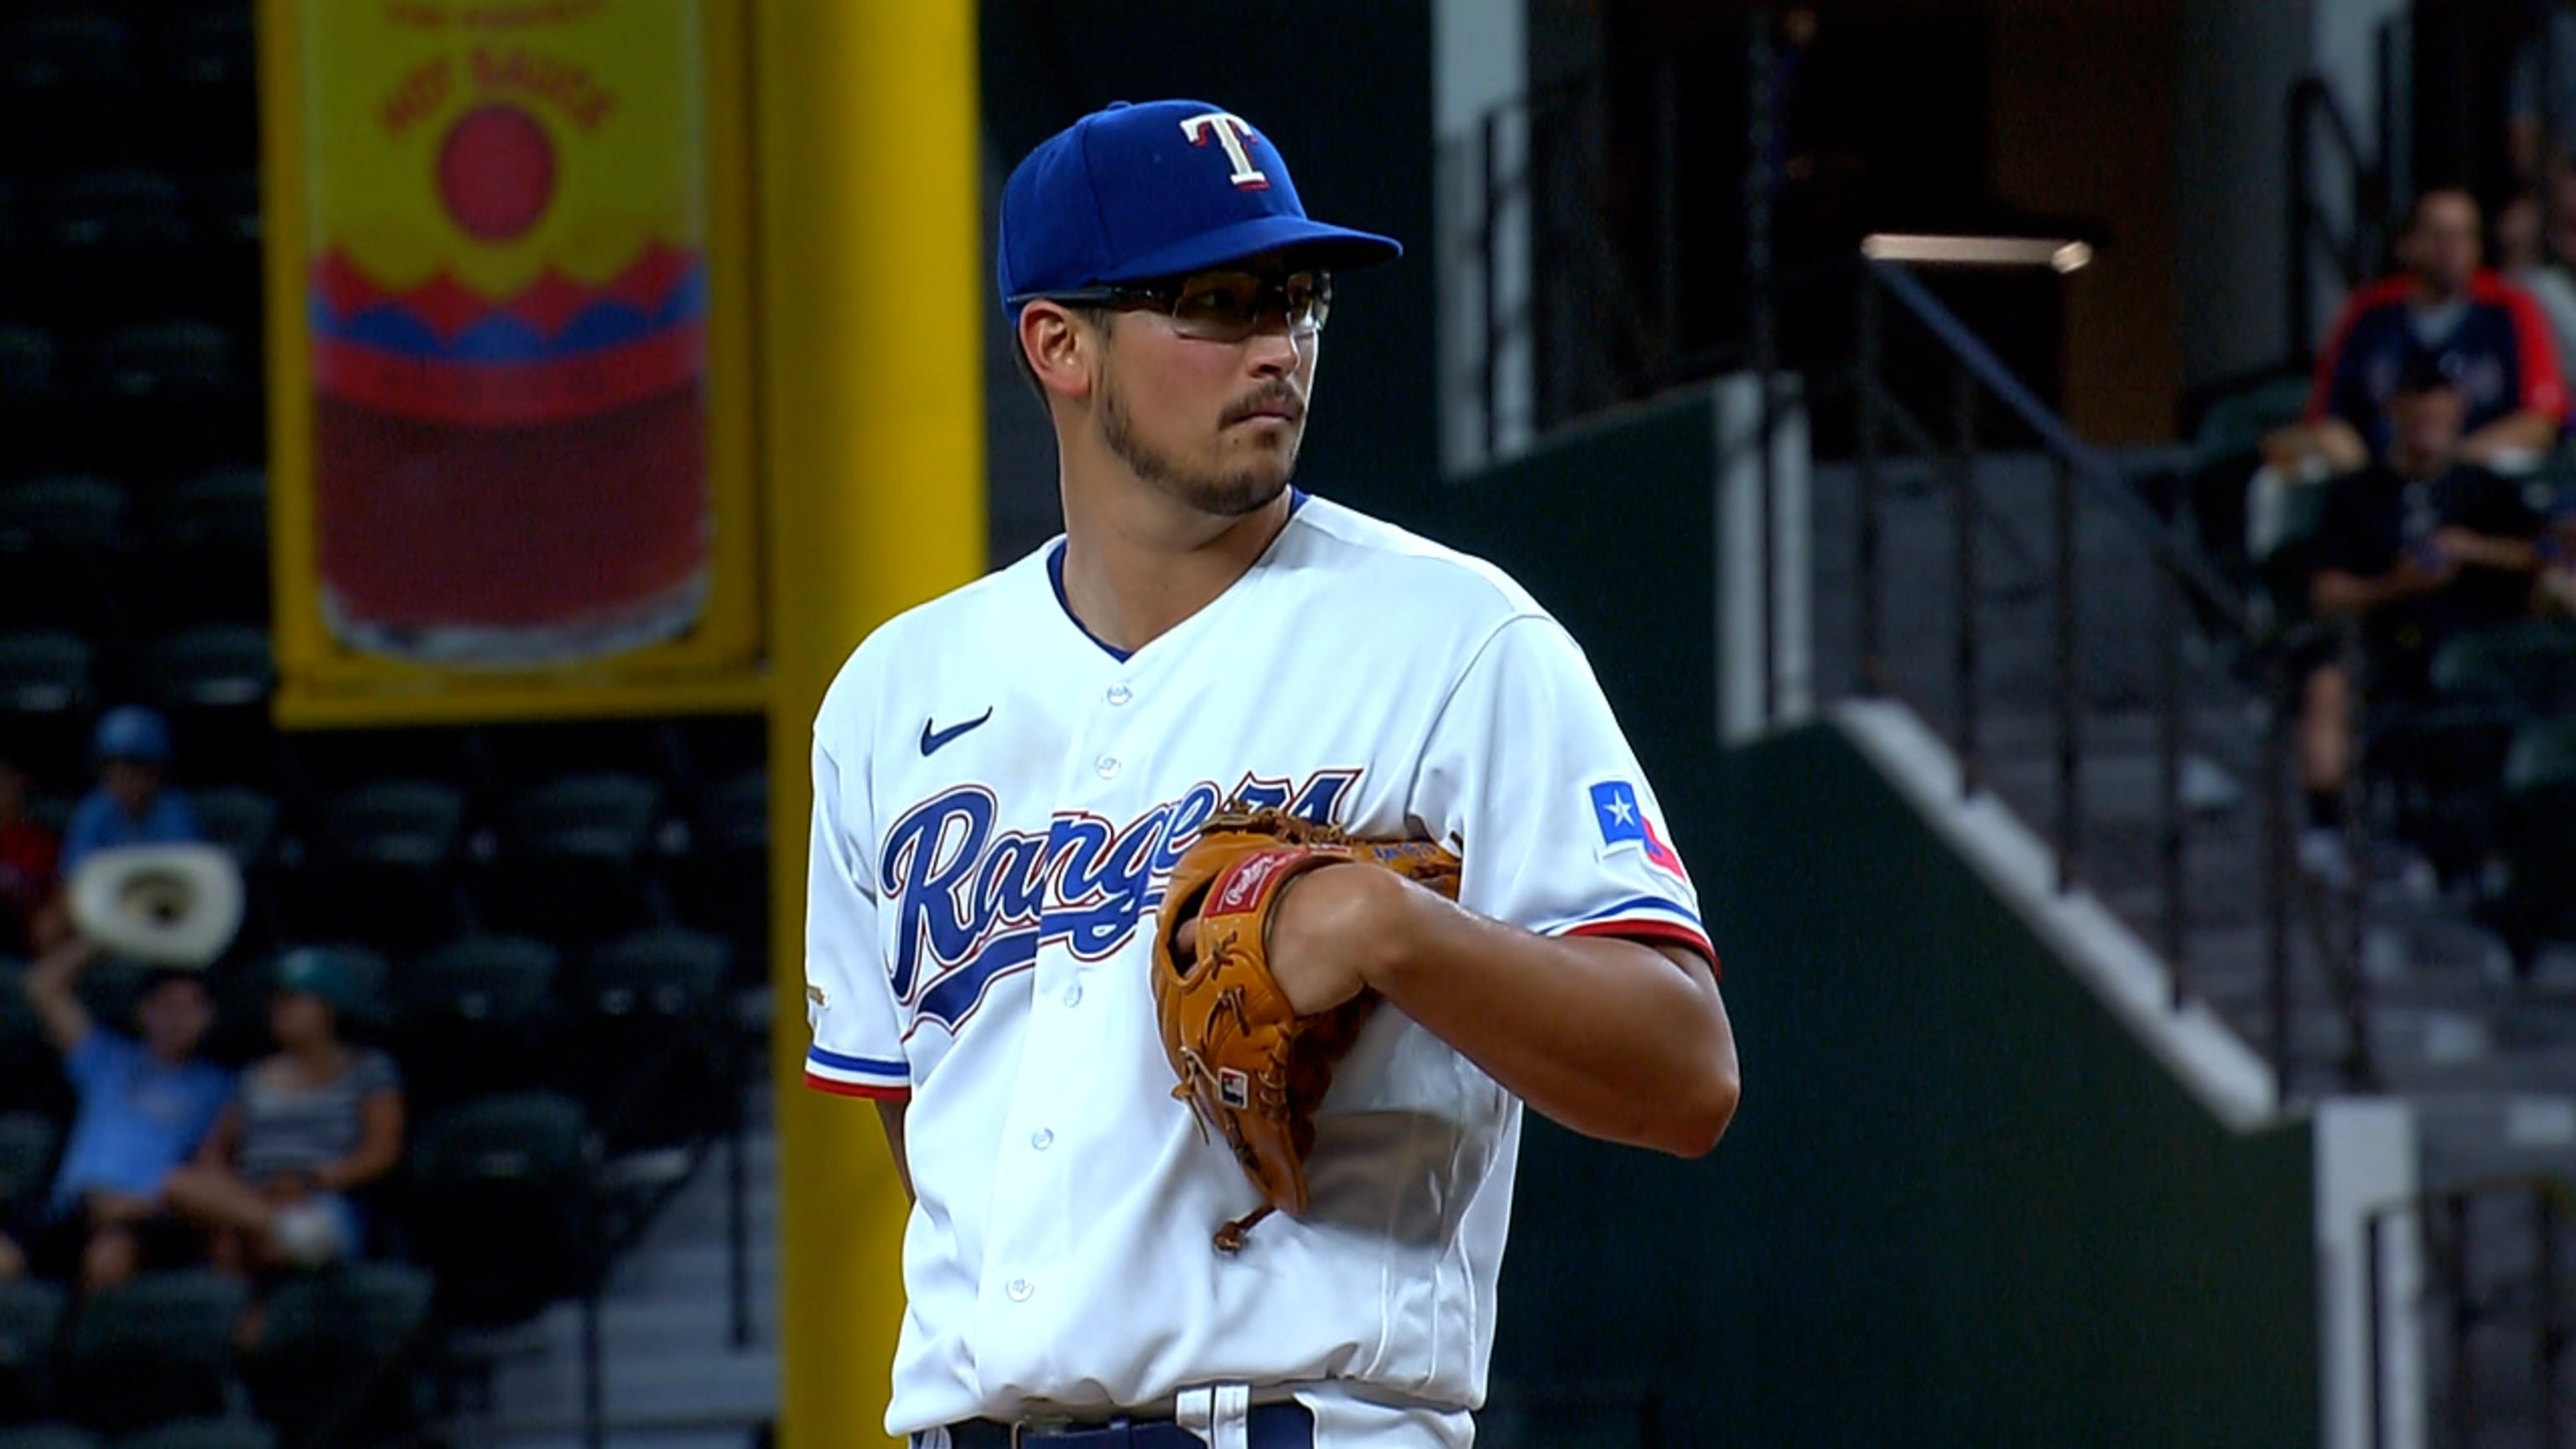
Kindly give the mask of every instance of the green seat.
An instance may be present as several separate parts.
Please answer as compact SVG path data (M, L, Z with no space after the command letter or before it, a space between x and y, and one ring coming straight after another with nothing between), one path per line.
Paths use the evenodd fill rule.
M396 978L390 1045L403 1068L409 1105L423 1118L470 1098L538 1086L560 964L559 952L544 942L516 936L478 935L457 939L409 964Z
M2535 713L2550 714L2576 707L2576 627L2555 619L2539 619L2463 634L2442 642L2430 664L2430 684L2441 695L2511 704Z
M484 893L487 906L504 928L541 936L569 948L587 946L655 922L645 858L662 805L660 788L640 776L587 772L565 777L523 795L511 803L497 861Z
M2482 904L2482 914L2502 938L2520 971L2529 972L2544 941L2576 939L2576 714L2535 722L2519 730L2505 759L2496 836L2501 884Z
M104 1449L103 1441L94 1433L78 1426L59 1422L41 1422L0 1426L0 1449Z
M458 788L432 781L382 780L344 791L324 805L308 863L298 880L292 910L298 930L321 937L358 939L400 950L425 946L452 933L457 919L456 861L465 823L466 801Z
M224 1414L232 1384L235 1335L247 1302L247 1290L240 1279L208 1269L183 1269L145 1274L129 1283L90 1294L74 1324L64 1356L64 1406L72 1419L113 1437L180 1418Z
M12 1423L33 1419L49 1411L52 1402L61 1329L66 1309L66 1296L60 1287L34 1279L0 1283L0 1420Z
M252 1403L289 1449L316 1449L325 1444L384 1444L400 1440L414 1425L413 1371L423 1351L434 1286L428 1273L405 1263L355 1263L285 1281L269 1297L260 1342L244 1369Z
M0 957L0 1101L67 1121L75 1106L74 1095L61 1067L60 1058L24 990L26 963L15 958Z
M276 1449L277 1437L268 1426L251 1420L217 1417L201 1417L173 1421L115 1439L109 1449Z
M431 1125L413 1150L407 1256L432 1274L441 1321L488 1328L524 1322L551 1304L593 1288L604 1260L595 1187L604 1158L579 1100L547 1091L497 1095L458 1107Z
M631 934L591 954L572 975L565 994L569 1010L560 1036L566 1086L586 1101L612 1153L685 1145L716 1133L731 1119L732 1094L739 1091L721 1010L723 988L731 967L732 947L720 937L677 928Z
M37 1111L13 1110L0 1114L0 1212L13 1222L35 1208L45 1196L51 1182L55 1158L61 1144L62 1131L56 1119Z
M2266 380L2218 399L2204 412L2193 439L2194 453L2206 457L2225 457L2252 454L2258 450L2263 437L2277 428L2300 420L2311 391L2311 380L2303 376L2287 375Z

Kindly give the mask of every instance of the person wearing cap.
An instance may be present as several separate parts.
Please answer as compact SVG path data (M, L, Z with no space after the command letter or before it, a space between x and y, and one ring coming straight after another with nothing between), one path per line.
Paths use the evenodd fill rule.
M166 720L157 712L140 706L123 706L103 714L94 731L91 750L99 772L98 786L78 801L66 831L59 867L67 879L87 855L99 849L127 846L193 843L201 838L195 818L183 796L166 786L165 775L173 754L171 732Z
M2374 706L2418 701L2429 688L2431 657L2446 639L2528 617L2536 610L2535 582L2559 545L2518 485L2461 456L2466 405L2453 367L2438 356L2422 353L2397 376L2388 403L2392 437L2386 458L2328 485L2316 534L2310 602L2318 617L2356 620L2361 630L2367 697ZM2299 842L2300 859L2310 874L2336 886L2349 881L2351 867L2344 841L2343 803L2351 753L2351 676L2340 662L2327 661L2308 671L2298 738L2310 820Z
M1293 485L1341 275L1397 258L1396 241L1310 217L1270 132L1206 101L1112 105L1040 144L1008 177L1000 209L996 278L1019 365L1053 427L1066 532L1019 562L884 624L848 660L815 718L807 948L810 1087L874 1099L912 1206L888 1430L947 1448L1467 1445L1482 1398L1523 1103L1579 1132L1690 1157L1713 1149L1738 1100L1736 1054L1694 888L1635 757L1574 640L1502 571ZM1368 838L1462 842L1458 903L1391 872L1326 865L1300 874L1269 924L1268 960L1299 1013L1379 998L1316 1116L1309 1205L1228 1237L1261 1196L1174 1096L1149 979L1163 885L1198 828L1221 807L1274 808Z
M214 1230L214 1261L235 1271L260 1272L283 1266L312 1266L362 1252L366 1226L353 1198L399 1163L404 1141L404 1103L398 1070L389 1054L349 1042L342 1025L366 1014L368 989L346 958L329 950L306 948L290 952L277 963L268 1019L278 1051L242 1071L236 1096L187 1166L172 1174L165 1193L177 1214Z
M148 1267L175 1266L200 1255L197 1237L168 1214L164 1183L206 1136L232 1094L232 1074L198 1055L216 1013L200 973L173 969L153 972L136 995L133 1011L138 1036L95 1022L77 992L78 979L100 954L95 944L74 935L31 965L21 983L74 1088L77 1106L50 1197L36 1222L17 1224L0 1245L0 1276L12 1276L32 1265L42 1274L75 1279L86 1292L121 1283Z

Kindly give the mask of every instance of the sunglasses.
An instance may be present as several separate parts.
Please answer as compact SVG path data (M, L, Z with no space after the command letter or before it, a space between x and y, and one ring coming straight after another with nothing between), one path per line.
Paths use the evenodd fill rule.
M1270 276L1241 270L1217 270L1161 281L1120 284L1013 297L1013 304L1039 299L1072 304L1150 308L1167 314L1176 333L1194 339L1236 344L1252 336L1267 318L1282 317L1291 336L1302 338L1319 333L1330 311L1331 273L1315 269Z

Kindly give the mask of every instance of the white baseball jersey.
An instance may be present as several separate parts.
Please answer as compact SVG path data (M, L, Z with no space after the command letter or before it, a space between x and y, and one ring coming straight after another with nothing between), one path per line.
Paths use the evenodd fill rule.
M1222 1140L1206 1140L1172 1090L1148 982L1152 921L1169 867L1221 801L1279 806L1365 835L1460 841L1463 906L1541 933L1602 933L1683 943L1715 959L1648 785L1576 643L1497 569L1324 500L1302 496L1281 536L1243 578L1197 614L1132 654L1104 646L1071 616L1061 586L1062 542L885 624L846 663L817 717L808 945L811 1086L908 1102L905 1143L916 1197L903 1252L907 1295L887 1427L900 1435L967 1418L1164 1405L1190 1385L1342 1383L1376 1404L1418 1405L1460 1433L1484 1394L1520 1120L1519 1102L1447 1045L1392 1010L1378 1011L1337 1074L1319 1117L1308 1215L1265 1219L1233 1257L1212 1248L1212 1230L1259 1201Z

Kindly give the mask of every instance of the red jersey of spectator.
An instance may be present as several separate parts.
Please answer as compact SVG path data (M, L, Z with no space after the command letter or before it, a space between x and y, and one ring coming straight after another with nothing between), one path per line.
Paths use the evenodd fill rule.
M2457 301L2417 309L2418 279L2410 273L2395 274L2355 291L2319 357L2306 417L2311 423L2332 416L2356 429L2373 458L2385 457L2389 441L2387 403L2412 361L2429 355L2458 388L2466 405L2465 429L2471 433L2515 412L2528 411L2565 426L2569 399L2546 322L2526 292L2483 268L2473 275Z
M0 823L0 950L30 950L34 915L52 896L56 879L58 841L51 831L31 821L21 819Z

